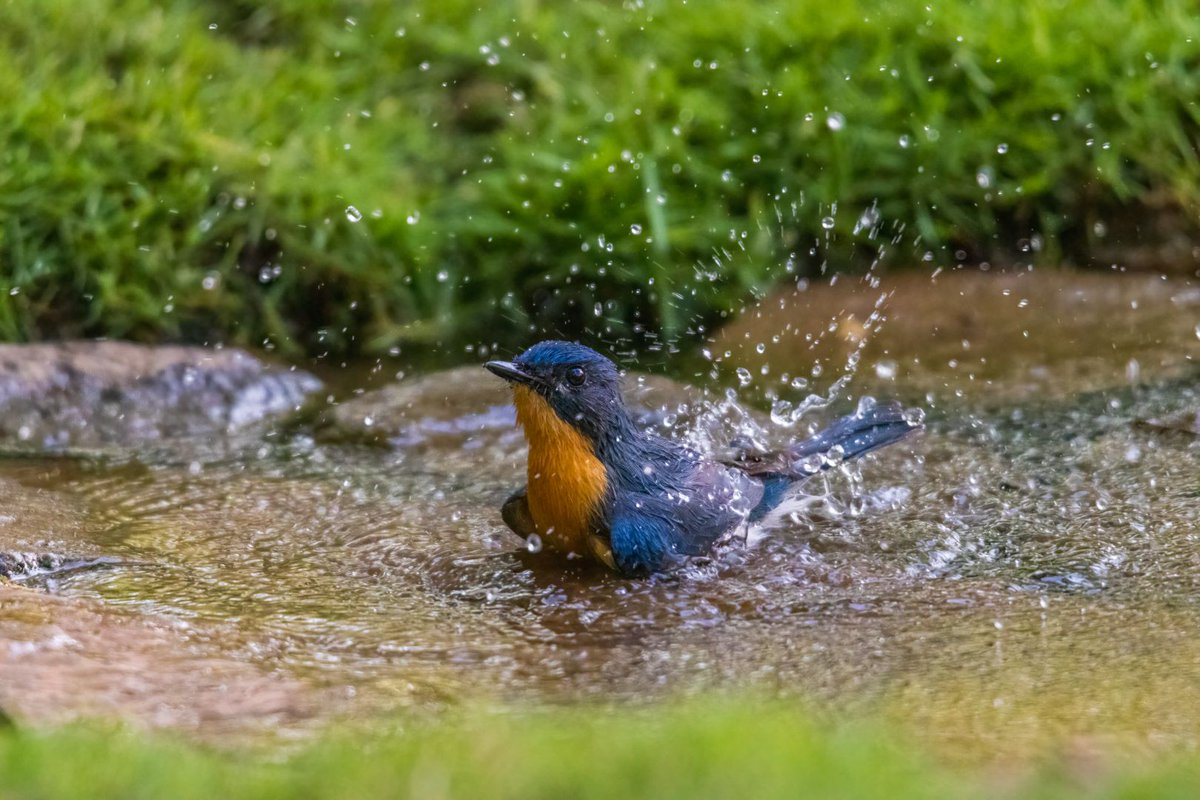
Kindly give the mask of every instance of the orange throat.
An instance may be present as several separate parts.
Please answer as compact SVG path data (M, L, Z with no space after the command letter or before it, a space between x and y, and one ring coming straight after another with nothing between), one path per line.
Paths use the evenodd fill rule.
M607 489L606 469L595 455L586 437L558 416L543 397L527 387L515 386L514 396L517 418L528 444L528 475L527 498L530 514L545 545L559 552L587 553L587 538L591 530L591 523Z

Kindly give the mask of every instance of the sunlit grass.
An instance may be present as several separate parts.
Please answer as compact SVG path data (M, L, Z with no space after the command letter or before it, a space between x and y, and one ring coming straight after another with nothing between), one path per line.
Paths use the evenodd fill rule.
M389 734L326 736L284 760L231 751L202 749L171 738L93 727L0 735L0 797L29 798L358 798L362 797L467 798L529 798L886 797L890 798L1003 797L1185 797L1200 777L1193 766L1167 764L1150 769L1048 760L1043 764L971 769L948 766L920 753L909 739L866 724L820 725L802 713L753 703L740 707L713 704L614 712L581 707L514 715L462 715L451 721L413 723Z
M1098 237L1117 237L1149 209L1193 209L1200 196L1195 142L1200 111L1200 18L1184 0L1016 0L1010 3L768 2L513 3L308 1L3 0L0 4L0 321L0 339L80 335L262 342L321 354L470 334L509 335L532 323L553 331L693 330L779 278L789 251L799 272L841 267L885 242L898 261L915 262L927 248L940 263L962 258L1086 259ZM696 278L692 265L728 249L714 280ZM854 226L873 203L884 225L874 238Z

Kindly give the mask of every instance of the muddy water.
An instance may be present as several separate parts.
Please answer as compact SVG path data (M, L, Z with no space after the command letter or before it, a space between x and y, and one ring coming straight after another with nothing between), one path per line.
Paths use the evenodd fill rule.
M834 709L885 713L963 755L1031 754L1050 743L1093 739L1135 749L1200 744L1200 438L1155 422L1192 418L1200 407L1200 287L1178 280L1040 273L840 282L770 299L722 332L708 348L717 365L698 359L678 371L697 391L660 386L641 399L669 398L670 406L646 418L699 441L718 440L737 429L780 443L866 394L896 396L928 407L929 430L922 438L872 457L859 469L809 486L811 513L758 536L754 545L669 576L635 581L521 552L495 509L523 479L524 451L502 391L483 370L456 371L404 382L268 433L255 448L194 458L19 459L0 463L9 506L0 518L4 549L75 553L83 563L26 577L0 601L54 616L29 598L51 593L128 628L146 685L182 686L202 730L213 696L181 681L191 663L208 665L239 698L214 717L228 727L243 702L245 719L324 720L462 702L640 701L700 692L741 690L803 698ZM104 645L74 634L88 624L52 619L19 632L0 621L0 666L68 658L78 695L106 696ZM95 704L50 703L32 684L2 700L27 717L95 710ZM833 405L793 421L784 412L853 371ZM740 388L735 367L747 369L750 383ZM736 408L724 395L731 386L741 391ZM273 697L264 713L249 698ZM695 416L707 391L711 413Z

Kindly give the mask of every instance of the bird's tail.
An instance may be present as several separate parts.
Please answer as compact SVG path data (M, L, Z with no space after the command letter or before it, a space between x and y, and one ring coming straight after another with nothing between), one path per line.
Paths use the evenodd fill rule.
M829 426L813 436L789 446L787 450L792 462L790 473L793 477L802 478L842 461L854 459L874 450L896 442L923 426L923 413L918 409L905 409L897 402L878 404L867 401L860 404L856 413L838 419Z
M924 414L918 409L906 409L896 402L877 404L865 399L855 413L838 419L814 436L791 445L775 458L774 468L759 471L765 490L763 498L751 514L751 520L760 519L775 508L798 482L845 461L851 460L898 441L923 427Z

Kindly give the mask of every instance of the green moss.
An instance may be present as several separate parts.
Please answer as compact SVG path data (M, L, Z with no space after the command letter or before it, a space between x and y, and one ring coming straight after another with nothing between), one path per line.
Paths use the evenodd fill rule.
M1200 115L1199 18L1184 0L1097 0L907 3L679 2L469 3L452 0L383 3L282 0L272 3L126 0L2 0L0 9L0 337L15 340L80 334L262 343L313 353L376 350L404 342L545 330L619 336L640 328L674 334L693 331L783 277L788 252L797 271L856 268L887 241L894 259L913 263L928 249L938 261L993 257L1086 260L1099 231L1147 208L1194 209L1200 197L1195 142ZM875 237L853 228L872 205L884 223ZM720 269L695 272L724 249Z
M1194 764L1165 762L1135 769L1093 759L1077 763L1049 759L1042 765L989 766L981 770L947 766L917 752L908 739L867 724L820 725L793 709L750 704L694 704L612 712L588 707L505 715L486 713L440 722L414 722L398 732L373 735L326 735L282 761L260 755L205 750L167 738L93 727L78 727L49 732L0 733L0 796L36 800L60 798L349 798L370 797L467 798L614 798L819 797L826 798L1063 797L1186 797L1198 778Z

